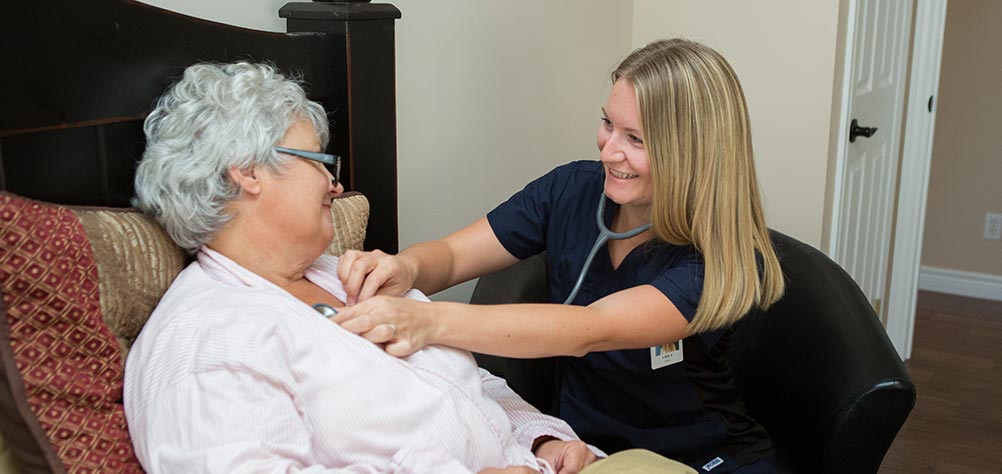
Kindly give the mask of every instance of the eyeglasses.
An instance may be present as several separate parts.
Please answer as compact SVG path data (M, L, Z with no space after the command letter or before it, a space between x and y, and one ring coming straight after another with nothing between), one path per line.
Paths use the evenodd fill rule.
M324 166L333 177L333 183L335 186L338 184L341 164L341 157L337 155L280 147L274 147L274 151L322 163Z

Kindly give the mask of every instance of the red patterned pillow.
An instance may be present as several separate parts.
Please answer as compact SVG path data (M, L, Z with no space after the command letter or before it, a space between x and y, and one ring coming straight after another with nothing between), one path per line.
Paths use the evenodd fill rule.
M122 353L118 341L102 320L97 267L95 257L79 219L68 209L22 198L5 193L0 195L0 282L6 314L0 325L0 388L6 388L1 401L0 430L18 461L26 468L44 461L50 471L89 472L142 472L134 455L126 424L121 398L123 375Z

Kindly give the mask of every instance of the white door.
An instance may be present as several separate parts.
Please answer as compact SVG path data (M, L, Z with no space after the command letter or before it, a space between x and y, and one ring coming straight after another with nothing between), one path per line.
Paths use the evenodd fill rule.
M850 22L852 47L851 61L847 77L849 102L843 126L847 133L842 136L844 155L836 198L833 256L857 282L879 314L883 313L882 303L888 270L890 242L903 111L903 102L912 0L855 0L854 22ZM851 125L854 120L859 134L850 142ZM875 128L871 136L866 136L869 128Z

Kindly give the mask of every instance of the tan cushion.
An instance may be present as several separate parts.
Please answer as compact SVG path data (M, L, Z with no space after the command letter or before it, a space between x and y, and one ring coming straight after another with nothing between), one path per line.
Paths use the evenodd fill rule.
M369 203L365 196L357 192L348 192L334 199L332 206L332 214L335 233L332 242L327 251L330 255L339 256L347 250L362 250L365 238L367 224L370 212Z
M187 259L184 251L175 245L166 233L156 222L134 209L90 208L70 207L80 221L91 244L97 265L101 312L103 320L118 340L124 356L155 306L175 277L183 269Z
M645 449L631 449L615 453L609 457L595 462L579 472L583 474L697 474L696 470L680 462L667 458Z

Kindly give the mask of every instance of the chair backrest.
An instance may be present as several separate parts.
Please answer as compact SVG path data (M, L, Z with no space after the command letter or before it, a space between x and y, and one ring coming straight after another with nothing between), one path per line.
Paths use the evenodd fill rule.
M876 472L885 453L914 405L916 388L863 293L842 268L818 250L776 231L771 234L788 284L784 297L765 312L755 312L739 322L729 358L740 390L751 414L770 432L776 451L778 467L785 472ZM480 278L470 302L477 304L497 304L546 301L545 259L538 255L499 272ZM544 412L551 412L557 384L553 359L521 360L476 354L479 365L504 378L515 391Z
M916 394L908 373L868 301L851 277L837 264L817 249L774 231L772 237L786 280L784 297L766 311L750 314L738 324L729 358L736 375L738 386L752 416L767 428L774 443L779 464L797 472L876 472L885 453L914 405Z
M471 297L471 303L480 304L542 303L548 302L547 269L544 254L539 254L495 273L480 278ZM517 359L481 354L474 354L479 365L494 374L506 379L508 385L524 399L544 413L555 414L555 397L559 383L555 358L527 359Z

